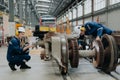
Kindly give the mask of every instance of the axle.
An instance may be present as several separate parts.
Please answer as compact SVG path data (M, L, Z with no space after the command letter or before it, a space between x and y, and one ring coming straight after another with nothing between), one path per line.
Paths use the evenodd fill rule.
M79 50L79 56L82 57L94 57L96 53L95 49L91 50Z

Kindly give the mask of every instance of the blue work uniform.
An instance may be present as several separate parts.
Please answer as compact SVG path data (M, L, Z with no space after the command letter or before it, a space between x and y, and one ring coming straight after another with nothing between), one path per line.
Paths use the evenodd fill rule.
M109 34L110 35L113 31L109 29L105 26L99 23L95 22L88 22L84 25L86 30L85 34L87 35L91 35L95 37L99 36L100 37L104 34Z
M84 50L86 45L87 45L84 40L85 36L86 35L80 35L78 39L78 45L82 45L82 47Z
M25 54L24 55L23 48L20 47L20 40L18 38L14 37L10 40L8 47L7 54L7 58L8 62L14 64L19 65L24 63L24 60L28 61L28 59L29 61L31 57L29 56L31 55Z

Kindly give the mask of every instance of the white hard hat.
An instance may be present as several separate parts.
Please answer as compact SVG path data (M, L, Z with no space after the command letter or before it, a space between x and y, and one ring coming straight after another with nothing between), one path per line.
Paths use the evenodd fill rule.
M80 34L81 31L80 30L81 26L76 26L74 27L74 31L76 34Z
M75 26L73 29L72 35L76 37L79 37L80 33L81 33L80 28L82 26Z
M18 27L18 32L25 32L25 29L22 27Z

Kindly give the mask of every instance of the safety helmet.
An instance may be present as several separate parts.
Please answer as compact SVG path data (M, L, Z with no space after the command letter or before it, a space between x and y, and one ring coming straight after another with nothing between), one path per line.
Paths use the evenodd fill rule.
M81 32L82 31L86 31L85 27L81 26L83 27L80 27Z
M15 35L18 36L18 33L19 35L17 28L15 31Z
M81 31L80 30L81 26L76 26L73 28L74 32L74 33L79 34L80 34Z
M25 29L22 27L18 27L18 32L25 32Z

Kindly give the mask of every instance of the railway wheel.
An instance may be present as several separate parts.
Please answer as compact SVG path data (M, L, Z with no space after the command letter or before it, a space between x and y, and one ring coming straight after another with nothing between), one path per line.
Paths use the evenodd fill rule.
M71 39L68 39L68 44L69 52L69 56L70 64L72 68L77 68L79 64L79 55L78 46L77 39L75 38Z
M93 65L97 68L101 68L103 64L104 60L104 50L102 42L98 40L94 40L96 41L93 41L92 46L94 50L95 48L95 53L96 51L94 58L93 56L93 60L91 61L93 61Z
M102 41L104 48L104 54L105 58L104 56L104 62L102 68L103 71L107 73L111 73L109 72L115 69L118 62L118 52L117 48L116 43L113 37L110 35L105 34L104 36L103 34Z

